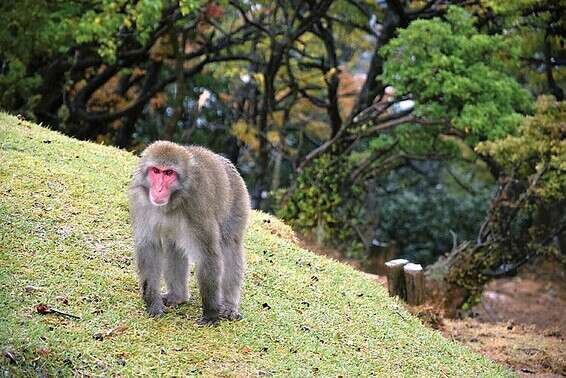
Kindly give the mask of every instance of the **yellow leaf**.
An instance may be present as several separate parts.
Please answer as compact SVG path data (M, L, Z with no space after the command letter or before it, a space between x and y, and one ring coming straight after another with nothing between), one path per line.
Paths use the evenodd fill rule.
M281 138L278 132L276 131L269 131L266 136L267 140L272 144L274 145L278 145L280 143L281 139Z
M240 120L234 124L231 131L233 135L247 145L253 150L258 150L260 146L260 142L257 136L256 130L255 130L250 126L243 120Z
M327 81L331 80L333 76L337 74L337 70L336 67L332 67L324 76L326 81Z
M264 84L264 78L262 73L254 73L253 76L255 80L256 80L259 85L263 86Z
M247 125L245 121L243 120L238 120L232 127L232 134L237 137L241 137L240 136L245 134L247 130Z

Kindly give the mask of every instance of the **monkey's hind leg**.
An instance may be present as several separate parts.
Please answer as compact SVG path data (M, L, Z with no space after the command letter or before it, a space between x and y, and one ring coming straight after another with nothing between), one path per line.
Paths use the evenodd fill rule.
M149 315L157 317L163 315L164 311L164 307L160 291L161 267L161 252L159 247L154 243L148 243L148 244L136 246L136 255L139 281L141 293L147 308Z
M208 249L204 248L202 256L197 267L197 273L200 292L203 308L203 316L196 322L200 325L211 325L215 324L219 321L220 301L220 280L223 268L219 248L212 247Z
M165 252L165 267L163 274L167 289L167 293L163 295L164 305L173 307L183 303L187 302L188 298L187 278L189 267L189 260L186 254L181 249L177 248L174 244L170 243Z
M243 318L240 312L240 299L244 268L243 249L243 242L239 239L230 238L231 240L224 241L222 247L222 253L224 261L224 270L221 284L223 301L220 314L221 318L229 320L239 320Z

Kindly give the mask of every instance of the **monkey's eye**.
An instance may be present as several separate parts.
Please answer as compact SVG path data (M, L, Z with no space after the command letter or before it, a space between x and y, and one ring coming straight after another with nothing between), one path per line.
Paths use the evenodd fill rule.
M168 169L169 170L165 170L164 173L167 176L171 176L175 173L174 170Z
M160 170L156 167L152 167L151 169L154 174L159 174L160 172Z

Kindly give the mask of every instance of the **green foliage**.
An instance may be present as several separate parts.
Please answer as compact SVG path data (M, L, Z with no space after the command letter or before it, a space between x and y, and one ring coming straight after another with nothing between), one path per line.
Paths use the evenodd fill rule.
M441 158L445 159L456 158L461 155L462 150L455 139L451 138L443 138L439 137L443 131L442 126L438 125L429 125L424 127L412 124L404 124L392 130L390 134L396 137L399 141L398 150L402 151L413 156L418 157L432 156L439 159Z
M157 26L164 7L168 4L163 0L146 0L135 2L124 0L119 1L107 0L98 0L96 5L80 17L74 37L76 43L94 43L98 46L98 52L105 60L114 61L119 41L117 34L122 33L129 33L139 42L144 43L150 34ZM188 11L197 4L198 0L192 1L184 0L182 7Z
M520 52L518 44L513 40L500 35L487 35L479 33L474 27L474 18L461 8L450 7L445 21L438 19L414 21L383 49L383 55L386 59L382 79L396 88L401 95L412 94L417 102L416 112L421 118L449 125L466 134L465 140L471 145L483 140L494 140L513 132L520 123L521 114L531 110L531 97L509 73L511 67L515 66Z
M520 51L514 41L499 35L481 34L474 26L475 19L461 8L450 7L445 22L437 18L430 20L415 20L383 49L382 54L386 59L382 79L395 87L400 96L411 95L417 103L415 110L417 117L426 121L424 125L407 123L358 145L345 156L335 159L348 162L339 166L351 171L373 151L387 151L395 140L397 146L385 154L390 156L374 163L375 169L385 171L385 176L408 159L432 159L456 162L468 148L462 145L461 139L473 147L481 140L497 140L515 131L523 118L522 114L531 111L531 97L510 74L517 61ZM488 197L489 187L482 189L481 194L474 197L468 193L461 195L445 190L436 191L432 186L425 189L418 186L404 188L405 192L395 196L385 196L380 206L384 215L381 219L383 232L407 242L401 242L402 252L415 255L421 253L423 263L450 246L449 225L455 222L461 223L461 227L452 227L464 237L472 237L473 229L479 226L481 213L486 207L479 204ZM337 192L331 188L334 183L329 176L336 175L345 188L353 184L349 174L330 170L327 156L323 161L315 163L319 171L306 170L299 176L297 193L303 191L308 194L296 194L283 216L301 229L316 228L320 216L331 209L335 215L341 213L330 206L320 206L328 202L325 193L333 193L348 215L356 214L359 224L363 224L364 196ZM324 234L331 235L341 233L356 240L358 235L351 223L339 221L333 215L324 215L329 217ZM459 219L468 211L472 212L465 223ZM349 133L363 132L367 126L363 125Z
M505 176L500 180L500 188L498 194L494 197L484 231L480 236L481 243L475 245L471 244L463 246L462 251L453 258L447 277L447 281L465 289L472 300L480 293L483 286L490 278L488 272L509 269L513 272L515 266L519 265L535 255L551 254L556 252L555 238L564 236L566 220L566 146L564 120L566 116L566 102L557 102L551 97L543 97L538 98L536 115L525 119L516 136L509 136L494 142L485 142L478 145L476 149L480 153L490 156L503 168Z
M0 105L11 108L18 108L22 99L29 97L35 88L40 85L41 79L39 75L27 75L25 65L17 59L13 59L11 62L10 71L4 75L0 75Z
M76 26L75 22L85 8L79 2L54 2L46 0L23 0L15 2L1 2L0 7L0 21L4 27L0 28L0 58L9 60L13 58L26 66L39 52L50 55L56 52L69 42L72 31L72 26Z
M82 10L80 3L59 3L55 6L52 2L45 0L24 0L15 2L0 2L0 22L3 26L0 30L0 108L11 109L19 109L28 104L29 108L33 107L33 103L30 99L36 100L34 94L41 83L41 75L37 72L30 71L28 66L34 63L34 59L41 60L49 58L62 49L67 50L69 46L64 47L70 40L69 28L64 25L71 22Z
M376 238L381 242L394 243L401 256L415 262L427 265L433 263L439 256L452 248L453 242L452 231L459 241L474 239L487 210L493 190L493 182L480 180L476 178L485 168L477 164L467 164L431 162L416 162L410 167L405 167L389 172L378 179L379 184L377 192L381 200L378 211L379 221L376 231ZM458 182L453 178L457 177Z
M0 72L0 107L7 109L33 108L34 103L29 103L28 98L32 97L36 89L41 83L41 74L29 69L34 66L34 60L41 61L56 60L59 55L74 54L80 46L91 45L104 61L108 63L114 62L119 49L126 40L134 48L137 44L146 42L151 32L155 30L162 15L164 8L173 4L165 0L144 0L140 1L118 0L92 0L81 2L36 0L24 0L13 2L3 2L0 6L0 24L7 26L0 28L0 61L2 68ZM183 0L179 3L184 12L190 12L200 7L202 0Z
M527 118L516 136L510 136L495 142L483 142L476 148L479 153L491 156L503 167L508 175L521 180L525 180L540 172L544 171L539 183L534 190L538 198L545 201L555 201L564 200L566 193L566 140L564 139L566 114L566 101L557 102L552 96L541 96L537 102L537 110L535 115Z
M566 27L566 19L563 15L566 8L566 2L553 0L533 0L511 1L483 0L482 6L491 8L491 16L487 18L485 27L488 31L500 33L504 31L507 36L516 40L521 47L522 57L520 66L516 68L516 76L521 78L525 85L535 94L556 94L557 88L563 94L566 87L566 71L561 66L559 62L564 42L564 31ZM548 77L548 62L554 62L552 73L555 87L551 86Z
M179 7L182 15L185 16L189 14L191 12L196 10L200 4L200 1L196 0L179 0Z
M357 186L345 186L344 184L349 182L349 164L341 159L335 159L329 154L324 154L306 169L297 179L297 189L293 191L287 202L277 211L277 215L288 222L295 228L303 233L315 236L320 243L325 242L332 245L348 244L348 249L351 254L359 256L363 246L357 240L352 225L363 221L358 215L361 205L359 200L363 194L361 188Z

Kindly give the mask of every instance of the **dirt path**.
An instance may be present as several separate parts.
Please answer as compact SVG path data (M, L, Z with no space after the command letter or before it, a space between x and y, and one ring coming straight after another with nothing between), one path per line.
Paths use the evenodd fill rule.
M522 376L553 377L566 376L566 274L557 261L535 264L522 271L515 277L496 280L490 283L483 293L481 303L473 309L475 315L474 319L456 320L445 319L442 323L441 330L445 336L459 341L492 359L507 365Z

